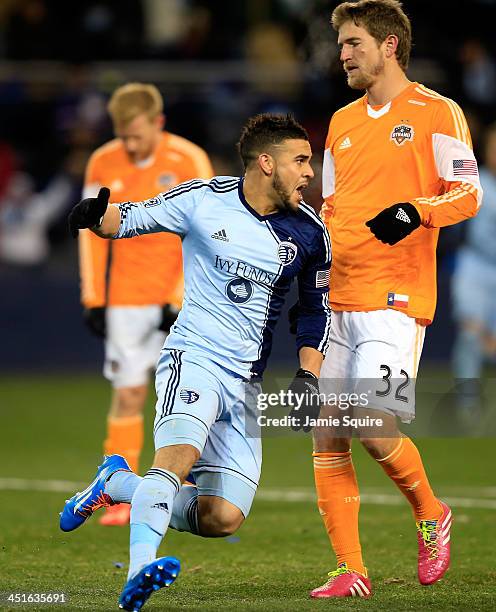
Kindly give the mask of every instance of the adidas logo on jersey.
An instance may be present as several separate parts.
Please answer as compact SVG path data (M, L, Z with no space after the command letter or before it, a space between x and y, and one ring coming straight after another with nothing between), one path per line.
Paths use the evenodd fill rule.
M227 236L225 229L222 229L217 232L213 233L211 236L211 238L220 240L224 241L229 242L229 238Z
M155 508L166 511L167 512L169 511L168 504L164 502L160 502L153 505L152 508Z
M409 223L411 222L409 217L405 211L401 208L399 208L397 213L396 216L397 219L407 223Z
M348 137L346 137L341 143L338 148L340 150L348 148L352 146L351 139Z

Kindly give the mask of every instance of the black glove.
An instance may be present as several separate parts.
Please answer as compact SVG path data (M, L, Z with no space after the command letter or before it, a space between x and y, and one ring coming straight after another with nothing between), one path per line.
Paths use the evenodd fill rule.
M320 411L319 384L318 379L315 375L307 370L300 368L296 374L288 389L288 400L292 400L295 404L291 410L289 415L292 420L291 428L295 431L301 429L305 432L311 431L312 425L306 425L307 418L312 419L318 418ZM293 396L292 399L289 391L296 395L298 399L298 404ZM303 396L304 400L299 408L297 408Z
M88 198L84 199L74 206L68 218L69 229L71 234L75 239L78 235L78 230L93 227L99 224L106 211L110 194L110 190L103 186L99 191L97 198Z
M297 333L297 327L299 315L299 302L297 302L292 306L291 306L288 312L289 330L291 334L296 335Z
M93 308L88 308L84 309L83 316L84 321L87 326L93 334L99 337L105 338L106 334L106 307L95 307Z
M171 304L165 304L162 308L162 319L158 329L165 332L169 332L171 327L174 323L176 319L179 312L178 308Z
M413 204L407 202L395 204L383 210L375 217L366 222L366 224L377 239L386 244L393 245L403 239L420 226L421 222L420 216L417 210Z

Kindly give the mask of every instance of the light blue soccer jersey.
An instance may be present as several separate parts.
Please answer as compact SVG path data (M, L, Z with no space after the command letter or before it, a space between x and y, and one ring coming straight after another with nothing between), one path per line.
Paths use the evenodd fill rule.
M262 216L249 205L243 194L243 179L238 177L216 177L209 181L192 180L144 202L119 204L121 224L115 239L169 230L182 238L185 286L183 307L166 341L165 347L199 354L248 379L262 377L271 348L274 329L293 278L298 277L300 309L296 342L298 350L304 346L312 347L325 354L329 342L330 314L328 300L331 253L329 236L323 223L310 206L302 203L297 212L284 211Z

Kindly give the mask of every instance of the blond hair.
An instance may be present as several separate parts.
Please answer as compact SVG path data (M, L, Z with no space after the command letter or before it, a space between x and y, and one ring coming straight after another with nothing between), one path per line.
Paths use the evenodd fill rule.
M159 91L156 86L152 84L134 83L129 83L116 89L113 93L109 101L107 108L114 125L126 126L138 116L145 113L151 121L163 112L163 99Z
M331 22L333 28L338 31L345 22L352 21L355 25L365 28L370 35L380 44L390 35L395 35L398 39L398 45L396 51L396 58L403 71L407 70L412 45L411 24L409 19L402 9L402 3L396 0L360 0L356 2L344 2L337 6L332 13Z

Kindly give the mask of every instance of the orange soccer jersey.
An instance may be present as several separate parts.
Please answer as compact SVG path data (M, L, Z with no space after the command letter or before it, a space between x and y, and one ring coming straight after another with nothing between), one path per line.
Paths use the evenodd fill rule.
M482 195L469 132L463 113L456 103L417 83L412 83L389 103L379 108L370 107L365 96L337 111L332 117L327 138L323 169L323 196L325 200L321 213L330 232L333 252L330 285L330 302L335 311L365 311L392 307L416 318L431 321L434 315L436 300L436 266L435 251L440 227L450 225L476 214ZM401 202L412 202L421 216L422 226L394 246L385 245L374 237L365 223L386 207Z
M150 234L119 241L110 241L99 238L87 229L80 232L80 266L82 303L87 308L107 305L122 306L174 303L180 307L182 297L182 260L181 241L177 236L169 233ZM170 189L180 183L195 178L212 178L213 171L207 155L200 147L179 136L164 131L160 142L151 159L143 164L135 164L130 161L120 140L116 139L104 145L94 152L88 164L85 182L85 197L95 196L101 186L109 186L111 193L110 202L140 201Z

